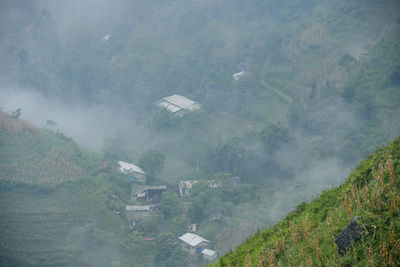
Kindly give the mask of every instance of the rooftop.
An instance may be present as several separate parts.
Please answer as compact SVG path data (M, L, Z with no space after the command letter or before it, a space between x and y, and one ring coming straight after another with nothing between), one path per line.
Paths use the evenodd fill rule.
M130 173L134 172L142 174L146 174L140 167L131 163L129 163L122 161L118 161L118 163L120 167L120 171L123 173Z
M217 253L214 251L206 248L202 250L201 253L211 257L215 255Z
M195 183L196 184L198 181L196 180L190 180L186 181L181 181L179 182L179 186L182 188L191 189Z
M161 100L157 102L157 105L164 107L171 111L173 113L178 111L182 109L192 111L200 108L201 105L199 103L192 100L184 96L176 94L170 96L162 98Z
M198 235L191 233L187 233L183 235L178 239L188 244L193 247L195 247L203 242L209 243L210 241L205 239Z
M140 205L142 206L134 205L129 205L127 206L126 207L126 211L151 211L154 207L156 205Z

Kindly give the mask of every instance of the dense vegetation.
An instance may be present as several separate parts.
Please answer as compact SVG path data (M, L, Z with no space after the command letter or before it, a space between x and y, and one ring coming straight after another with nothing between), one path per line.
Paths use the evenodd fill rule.
M343 185L323 192L309 203L302 203L292 212L287 215L284 220L265 230L257 233L237 248L219 259L213 266L353 266L396 266L400 260L400 148L400 137L397 140L373 153L356 168ZM363 229L362 239L357 241L344 253L339 253L335 240L355 216L359 216L358 223Z
M224 0L214 1L160 0L41 1L18 0L0 2L0 108L13 114L0 113L0 189L5 188L3 213L6 218L2 230L14 225L1 246L4 259L17 260L24 254L27 262L70 262L70 258L85 264L97 244L117 252L98 259L106 265L165 265L175 266L202 263L189 261L178 245L176 237L185 231L189 223L198 223L200 234L211 241L211 247L222 254L236 246L258 229L274 224L301 202L331 186L341 184L352 167L378 147L400 135L400 49L399 2L395 0L300 0ZM130 182L116 170L118 160L139 164L148 174L148 184L169 186L158 207L148 221L130 232L124 213L125 205L137 203L129 197ZM58 247L72 257L54 259L46 256L55 239L51 237L35 250L45 228L29 228L27 224L15 224L30 214L23 208L25 201L30 203L27 207L40 215L38 221L59 234ZM201 109L179 117L153 105L154 101L177 92L203 104ZM177 183L181 180L199 180L190 198L177 197ZM86 241L65 244L67 233L77 228L91 233ZM90 139L106 137L95 153L83 149ZM22 236L9 237L20 228L40 234L25 241ZM64 212L59 218L45 217L48 209ZM222 188L211 189L206 186L208 179L223 184ZM73 133L77 128L89 130L81 140ZM221 221L209 221L210 216L219 213L228 219ZM241 189L233 187L231 177L240 177ZM70 223L66 217L76 218L81 213L88 214L89 220L80 217ZM23 120L28 119L38 125L46 125L46 129L41 129ZM32 106L41 106L42 114L38 116ZM98 228L98 222L114 221ZM29 248L19 250L24 241ZM238 80L232 75L242 71Z

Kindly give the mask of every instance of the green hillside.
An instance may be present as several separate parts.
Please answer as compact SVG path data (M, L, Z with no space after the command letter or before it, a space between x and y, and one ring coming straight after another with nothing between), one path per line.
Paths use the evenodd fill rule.
M54 184L94 173L104 167L96 156L81 150L72 140L61 133L39 128L19 118L15 118L11 115L0 111L0 145L2 148L0 151L0 180L9 180L33 184Z
M400 212L399 208L400 200L400 137L397 140L373 153L354 170L343 185L323 192L309 203L302 203L281 222L263 231L257 233L237 248L219 259L213 266L273 266L396 266L400 261ZM340 254L334 241L355 216L359 216L358 223L363 232L361 239L355 242L347 252Z
M140 254L140 250L128 251L127 238L128 227L122 212L115 214L113 210L121 211L129 196L129 183L123 178L105 173L107 169L97 156L83 151L70 139L61 134L39 128L21 119L17 119L6 113L2 112L0 116L0 191L0 266L65 266L91 266L96 265L109 266L121 264L125 265Z

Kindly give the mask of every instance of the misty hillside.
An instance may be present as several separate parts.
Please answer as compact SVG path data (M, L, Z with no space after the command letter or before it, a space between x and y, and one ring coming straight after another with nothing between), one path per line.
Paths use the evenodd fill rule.
M1 179L32 184L54 184L87 175L101 168L99 159L88 153L82 155L81 149L75 144L71 138L68 138L59 132L54 132L50 129L41 129L27 122L20 119L17 120L13 115L0 111L0 128L2 149L0 153L0 175Z
M145 0L90 0L84 1L18 0L0 2L0 153L1 227L1 261L31 265L178 266L202 266L242 244L249 236L280 221L301 203L308 202L324 190L343 184L352 170L373 151L400 136L400 3L396 0L218 0ZM195 249L180 239L187 233L199 235L203 245ZM207 254L201 254L207 243Z
M293 211L286 216L284 220L265 230L257 233L237 248L219 259L213 266L353 266L397 266L400 260L400 212L399 208L400 194L400 137L393 142L381 148L370 155L353 170L345 183L338 187L324 191L309 203L302 203ZM353 225L352 232L347 238L350 242L343 246L344 243L336 243L340 235L354 220L357 226Z
M110 194L122 199L127 199L127 181L117 177L110 178L108 174L101 171L105 169L97 155L82 151L71 139L49 129L41 129L23 120L13 117L9 114L0 112L0 135L1 153L0 160L1 220L0 224L1 234L0 264L6 266L46 266L102 264L110 264L112 259L117 261L123 248L121 232L127 227L124 219L112 213ZM127 260L131 256L124 254L123 258Z

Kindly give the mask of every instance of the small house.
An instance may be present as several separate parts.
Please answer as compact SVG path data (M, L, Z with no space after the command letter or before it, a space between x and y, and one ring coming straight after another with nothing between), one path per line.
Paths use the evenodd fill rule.
M195 222L194 224L190 224L188 227L188 231L191 232L196 232L197 230L197 225Z
M214 212L209 215L209 221L224 221L229 220L230 217L226 215L225 216L223 212L216 211L218 212Z
M194 185L199 181L196 180L191 180L187 181L180 181L179 184L179 192L181 197L188 196L190 191Z
M208 188L214 189L219 188L223 187L222 186L222 183L220 183L214 180L208 180L207 183Z
M246 73L245 71L241 71L232 75L235 81L239 80L241 77L242 76Z
M145 182L146 180L146 173L138 166L131 163L129 163L122 161L118 161L119 166L120 168L120 172L127 175L132 175L132 176L136 181Z
M179 116L183 116L186 112L190 112L195 110L200 109L201 105L197 102L190 99L184 96L176 94L163 98L153 103L157 106L167 109L167 111L171 113L176 114Z
M126 206L126 214L130 228L133 229L137 222L142 222L146 220L150 215L150 212L154 209L155 205L130 205Z
M188 253L192 256L197 257L201 252L210 242L211 241L207 240L200 236L192 233L186 233L180 237L179 238L179 239L184 250L188 251Z
M208 262L212 262L216 260L217 258L217 253L213 250L205 248L205 249L202 250L201 253L203 255L203 259Z
M138 201L142 201L159 202L161 199L163 191L165 191L167 187L166 185L151 186L149 185L145 186L141 185L133 185L131 189L131 195L132 199L134 199Z

